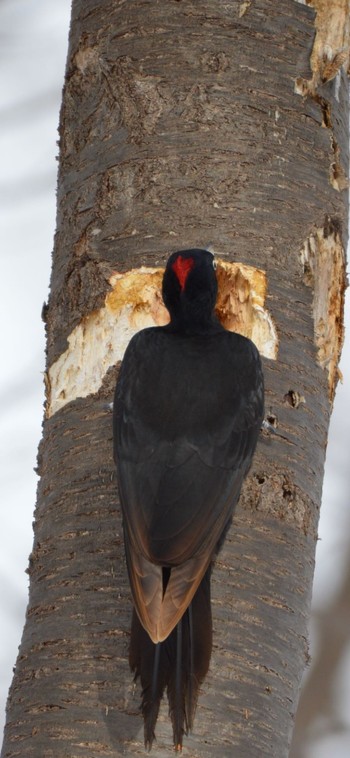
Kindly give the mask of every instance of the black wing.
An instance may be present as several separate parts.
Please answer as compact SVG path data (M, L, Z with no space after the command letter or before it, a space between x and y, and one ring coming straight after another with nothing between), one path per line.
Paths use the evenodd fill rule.
M212 335L185 337L157 328L143 331L134 337L126 351L117 386L114 408L114 441L124 525L127 562L134 602L141 621L154 642L165 639L186 610L215 552L217 546L230 520L254 452L263 414L263 381L259 355L253 343L243 337L223 330ZM165 592L163 566L171 569Z

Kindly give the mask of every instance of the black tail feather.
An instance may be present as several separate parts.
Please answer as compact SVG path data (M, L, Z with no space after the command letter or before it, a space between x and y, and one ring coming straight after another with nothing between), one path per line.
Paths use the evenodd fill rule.
M188 731L191 731L193 727L193 721L196 702L194 702L194 692L196 688L194 676L194 649L193 626L193 615L192 602L187 611L188 616L189 634L189 665L188 686L185 695L185 704L186 718ZM210 619L210 628L211 626L211 617ZM211 644L210 649L211 651Z
M135 673L135 680L140 676L142 688L142 701L141 708L144 720L144 739L146 748L151 749L155 736L155 728L161 700L169 677L170 664L162 649L164 643L154 644L141 624L134 609L132 620L129 659L130 668Z
M183 656L183 646L182 633L183 619L180 619L174 632L176 633L176 644L175 665L173 665L170 675L167 691L169 703L169 713L172 721L173 731L173 738L175 749L177 750L181 749L183 736L184 732L187 732L187 728L185 704L185 694L187 681L186 660Z
M172 720L175 749L181 750L183 735L192 729L199 688L205 677L209 667L212 643L212 627L210 597L210 567L201 582L191 604L177 626L165 641L156 645L150 639L140 622L135 611L133 613L129 659L131 669L135 674L135 679L140 676L142 689L142 712L144 719L144 735L146 748L150 749L155 738L155 728L162 696L166 687L169 703L169 712Z

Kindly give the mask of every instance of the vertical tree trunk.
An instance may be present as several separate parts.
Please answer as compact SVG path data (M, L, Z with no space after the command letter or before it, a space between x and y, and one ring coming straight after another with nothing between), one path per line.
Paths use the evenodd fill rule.
M211 669L200 697L194 733L186 739L184 753L193 756L286 757L288 753L301 676L307 657L307 627L327 431L341 345L347 201L347 83L344 71L346 41L330 36L332 29L345 33L347 2L318 2L318 32L315 47L315 10L294 0L257 0L253 2L135 0L73 0L69 53L61 117L57 229L47 321L47 412L39 454L40 481L35 519L35 540L30 562L30 593L27 618L11 690L2 756L94 757L143 754L141 719L127 663L131 611L112 458L110 402L116 377L114 362L122 351L112 343L114 312L120 312L120 344L127 339L129 325L146 323L151 307L140 284L144 267L162 266L171 250L211 244L222 261L239 261L265 271L268 291L267 306L278 336L278 360L265 359L267 415L276 427L276 435L262 434L255 461L228 538L213 574L214 648ZM158 724L155 755L172 755L171 731L165 707ZM122 295L110 285L129 282ZM327 6L338 9L337 19L327 12Z

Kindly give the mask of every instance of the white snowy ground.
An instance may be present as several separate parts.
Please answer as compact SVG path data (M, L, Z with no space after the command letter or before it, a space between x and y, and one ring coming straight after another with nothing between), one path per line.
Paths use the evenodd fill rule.
M0 4L0 290L1 323L0 418L0 727L3 727L5 703L20 640L27 599L27 577L25 570L32 543L32 515L35 501L36 477L33 471L41 429L43 400L44 330L40 315L42 304L47 297L55 223L56 147L58 118L65 64L71 0L3 0ZM329 442L314 591L314 604L317 609L324 608L339 587L350 541L349 491L350 487L350 342L349 338L341 360L345 383L338 387ZM338 695L336 701L340 719L348 728L336 735L326 736L307 751L304 758L347 758L350 754L350 647L340 666Z

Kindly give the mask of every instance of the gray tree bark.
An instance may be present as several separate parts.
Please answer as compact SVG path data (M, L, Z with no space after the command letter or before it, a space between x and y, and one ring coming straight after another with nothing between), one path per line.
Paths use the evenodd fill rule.
M41 756L57 758L144 754L142 724L127 662L131 605L124 560L120 517L112 455L111 415L105 405L112 397L118 366L110 366L96 388L87 368L90 393L59 387L60 405L53 406L54 367L77 335L91 334L92 317L100 319L113 274L163 264L172 250L212 244L222 261L239 261L267 272L267 305L278 335L278 357L265 360L266 410L277 434L263 434L230 532L212 575L214 646L210 672L200 695L194 733L185 740L184 755L285 758L288 754L302 673L307 659L307 628L327 432L342 337L342 308L347 219L348 108L344 42L330 43L319 23L315 47L315 10L294 0L244 2L152 0L73 0L70 42L61 116L57 224L49 305L45 312L47 327L47 411L39 453L40 479L30 562L30 592L26 622L10 694L2 758ZM164 705L159 721L154 756L173 754L170 723ZM84 352L72 351L71 375L85 368ZM134 313L142 306L137 288L128 296ZM338 20L345 24L340 1Z

